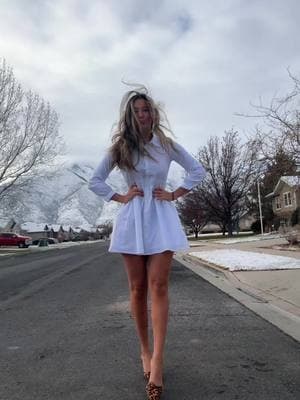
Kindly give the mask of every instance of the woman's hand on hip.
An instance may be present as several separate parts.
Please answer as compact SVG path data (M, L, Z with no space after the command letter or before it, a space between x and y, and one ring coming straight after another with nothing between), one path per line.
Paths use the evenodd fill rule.
M139 187L135 184L133 185L131 185L126 195L124 195L124 203L127 203L133 199L134 197L139 196L143 197L144 195L144 193L142 189L138 188Z
M162 188L158 187L155 187L153 191L153 197L157 199L158 200L163 200L170 201L174 200L172 193L173 192L169 192Z

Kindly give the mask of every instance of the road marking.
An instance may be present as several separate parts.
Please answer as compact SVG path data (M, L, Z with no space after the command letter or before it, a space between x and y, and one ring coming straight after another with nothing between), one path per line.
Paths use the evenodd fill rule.
M7 350L8 348L8 350L13 351L20 349L20 346L8 346Z

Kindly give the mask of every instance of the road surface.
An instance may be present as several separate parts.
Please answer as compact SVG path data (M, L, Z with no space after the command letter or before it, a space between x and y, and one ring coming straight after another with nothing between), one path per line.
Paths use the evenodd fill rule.
M89 245L0 258L0 400L96 400L145 399L144 386L136 337L128 306L127 280L119 255L107 253L107 246L104 242ZM165 383L164 400L232 400L236 399L255 400L295 400L300 398L300 365L299 344L291 338L174 260L170 284L170 320L165 359Z

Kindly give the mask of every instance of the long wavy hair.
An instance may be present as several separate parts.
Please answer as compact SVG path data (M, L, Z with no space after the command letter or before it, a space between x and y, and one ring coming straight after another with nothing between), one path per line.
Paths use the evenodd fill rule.
M143 99L147 103L152 119L152 130L158 137L163 148L167 151L169 151L170 147L174 148L173 140L164 133L164 129L173 135L167 117L160 104L156 104L148 94L146 87L141 86L137 89L126 92L122 99L120 106L120 118L113 131L112 142L113 143L109 150L111 152L114 166L118 166L120 169L131 170L135 170L134 159L134 154L137 154L139 160L140 156L146 156L152 158L145 146L147 142L145 141L144 137L141 133L137 117L134 111L134 102L139 99Z

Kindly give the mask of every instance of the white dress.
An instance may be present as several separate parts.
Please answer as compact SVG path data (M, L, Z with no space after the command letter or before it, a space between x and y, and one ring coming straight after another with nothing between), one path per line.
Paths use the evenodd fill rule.
M155 187L165 188L168 173L171 161L175 161L185 169L187 175L178 186L190 190L201 182L205 175L205 171L201 164L194 158L178 143L174 142L176 151L170 147L169 153L164 150L157 135L154 134L152 139L146 146L147 150L155 160L141 156L136 166L136 171L129 171L121 170L128 187L135 184L144 191L144 197L137 196L127 203L122 205L114 223L109 250L111 252L141 255L148 255L162 252L167 250L176 251L188 250L189 246L174 204L170 201L158 200L153 197L152 192ZM105 182L113 168L111 154L107 153L96 169L89 183L89 189L109 202L116 192Z

